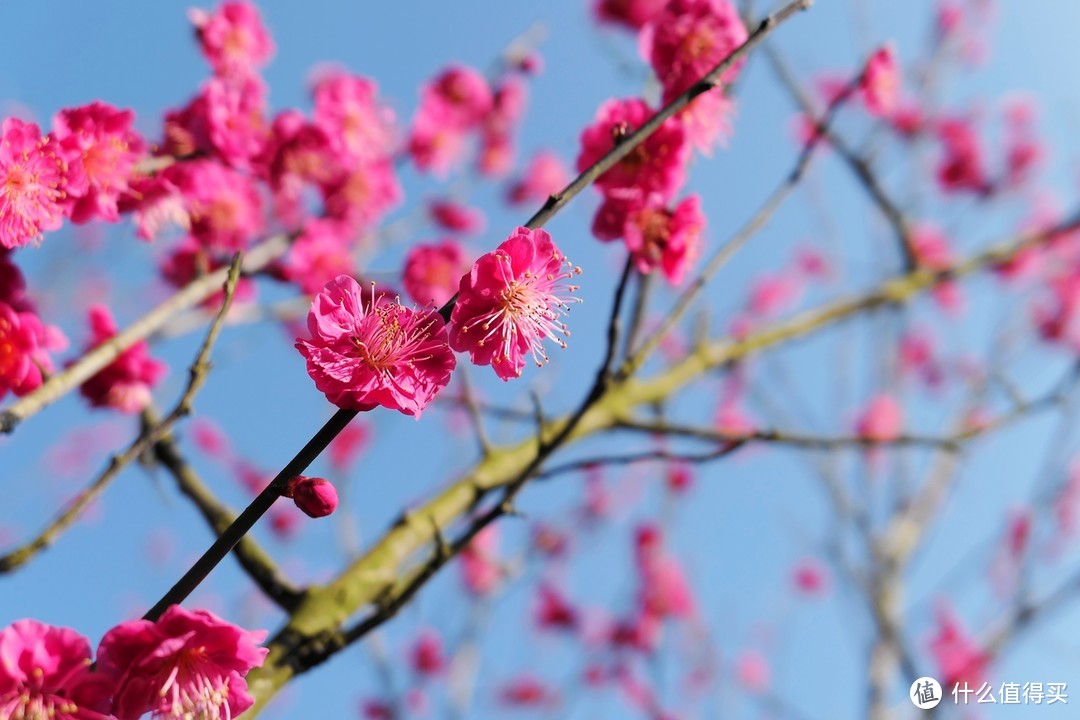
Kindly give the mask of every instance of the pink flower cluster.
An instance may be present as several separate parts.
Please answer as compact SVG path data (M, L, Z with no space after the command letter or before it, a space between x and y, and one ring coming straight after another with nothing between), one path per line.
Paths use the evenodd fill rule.
M477 169L488 176L500 176L510 169L513 155L513 133L525 109L526 89L521 77L509 72L493 86L479 71L464 65L451 65L422 88L420 104L413 119L408 141L408 150L417 167L444 178L461 160L473 135L479 140Z
M113 222L119 219L118 203L129 188L136 164L145 151L145 142L131 129L133 114L100 102L63 110L54 117L52 132L44 136L37 125L9 117L0 126L0 247L11 249L31 243L45 232L59 229L65 216L79 224L97 220Z
M687 271L700 255L705 220L698 196L689 196L671 208L673 197L685 181L689 147L681 120L671 119L597 180L595 184L604 197L593 223L593 235L605 241L623 238L640 271L644 273L660 268L672 285L681 283ZM584 170L597 162L623 138L645 122L654 112L640 99L606 102L598 113L596 121L583 132L581 153L577 161L578 170Z
M80 392L89 402L92 407L110 407L125 413L139 413L151 402L151 391L165 374L166 366L149 355L148 345L144 339L128 347L111 363L86 381L80 387ZM89 309L88 314L91 331L91 340L87 347L88 351L110 340L118 331L114 318L105 306L95 305Z
M23 275L13 261L9 250L0 250L0 400L10 392L21 397L41 386L44 372L51 372L53 367L49 352L64 350L68 343L58 328L43 323L26 292Z
M137 620L125 622L108 631L99 645L96 665L92 665L92 654L88 640L71 629L50 626L34 620L20 620L0 631L0 716L7 718L49 718L53 720L134 720L150 712L156 718L234 718L253 704L244 679L249 670L261 665L268 651L258 646L266 633L245 631L204 610L190 611L173 605L155 622Z

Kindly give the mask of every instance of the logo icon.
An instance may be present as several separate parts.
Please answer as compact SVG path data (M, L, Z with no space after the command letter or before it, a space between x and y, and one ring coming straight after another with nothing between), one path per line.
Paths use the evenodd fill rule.
M920 677L911 686L909 696L913 704L920 709L931 709L937 706L942 700L942 689L940 684L934 679L930 677Z

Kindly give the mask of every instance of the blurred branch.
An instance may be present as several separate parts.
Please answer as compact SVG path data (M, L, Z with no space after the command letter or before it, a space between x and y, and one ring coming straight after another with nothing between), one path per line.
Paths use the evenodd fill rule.
M491 454L433 498L413 510L379 539L367 552L327 585L312 588L285 626L269 643L271 652L264 666L248 675L249 685L261 708L289 678L334 654L333 646L341 641L340 629L360 608L376 603L376 612L389 613L377 621L381 622L396 612L397 600L406 589L412 594L436 569L415 571L401 577L401 569L415 554L435 544L438 535L468 515L490 492L521 483L520 478L535 470L541 445L535 436L514 445L492 448ZM630 418L633 408L659 403L705 373L879 307L904 303L949 277L961 277L1002 264L1026 248L1041 244L1058 234L1080 227L1080 215L1042 232L1022 234L962 260L946 270L932 271L924 268L890 279L870 291L829 303L768 326L739 339L724 339L701 344L686 358L653 377L621 381L585 410L567 433L573 415L545 421L543 437L562 436L562 445L608 429Z
M905 270L910 271L918 265L912 242L909 225L903 213L881 185L868 160L855 151L831 128L819 125L816 130L826 138L830 145L851 169L894 231L903 257ZM810 117L813 113L813 102L803 89L777 48L770 44L765 47L765 54L782 84L786 87L802 111ZM864 68L854 82L856 87L864 72Z
M204 384L210 368L209 356L228 311L239 278L243 255L239 252L225 271L222 305L213 321L190 369L187 385L171 412L161 422L145 423L139 435L122 453L113 456L102 473L75 498L35 539L0 558L0 573L10 572L25 564L37 553L53 544L59 536L77 520L85 508L99 496L109 484L127 465L141 456L166 435L179 420L191 412L194 397ZM95 349L83 357L88 357L96 353Z
M172 475L180 491L192 501L214 533L220 535L235 521L235 514L217 499L182 455L173 437L167 434L154 443L152 450L154 459ZM249 536L244 536L233 549L233 553L242 568L268 597L284 610L289 611L296 607L303 595L303 591L297 588L283 576L269 555Z

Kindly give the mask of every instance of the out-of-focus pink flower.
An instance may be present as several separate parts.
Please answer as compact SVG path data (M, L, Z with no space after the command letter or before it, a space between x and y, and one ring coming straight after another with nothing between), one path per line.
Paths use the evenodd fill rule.
M918 263L929 269L938 271L947 269L952 266L953 258L947 237L938 227L928 223L919 223L912 228L910 240L913 252Z
M806 279L819 280L826 280L832 272L830 262L824 253L817 248L810 246L801 246L795 250L795 265L798 270Z
M477 128L494 107L495 100L491 88L481 73L472 68L464 66L451 66L421 90L421 102L413 120L409 141L409 151L418 167L444 176L460 157L467 134Z
M498 533L495 525L490 525L478 533L459 555L462 578L466 588L473 596L485 596L490 594L496 589L503 575L497 555L498 543Z
M216 74L224 76L243 76L251 74L270 60L274 52L274 44L262 21L257 6L252 3L239 1L225 1L212 13L199 9L189 10L189 18L193 24L204 55Z
M872 115L880 117L889 117L895 110L899 102L900 92L900 70L892 43L887 43L872 54L866 65L860 84L860 90L868 112Z
M360 453L367 447L370 439L370 432L367 425L355 420L337 435L328 448L328 458L332 468L340 474L344 474L355 462Z
M233 451L228 437L222 428L209 418L204 416L199 416L192 420L190 426L193 440L198 448L208 456L222 462L227 462L232 459Z
M187 235L175 246L173 250L161 263L160 270L162 277L173 287L182 288L202 274L225 267L228 263L216 255L208 254L203 245L193 237ZM233 303L249 302L255 295L255 286L250 278L240 277L234 293ZM224 296L223 291L217 291L203 301L202 306L209 309L216 309L221 306Z
M663 99L666 103L701 79L746 40L748 34L733 3L728 0L671 0L643 31L640 40L643 52L651 64L664 90ZM727 118L733 106L720 89L715 89L698 98L683 112L697 117L687 125L695 127L691 135L695 146L707 152L715 140L727 126ZM721 77L721 82L728 85L735 79L743 63L739 61Z
M631 191L645 195L655 193L668 202L685 181L689 148L681 122L673 118L665 123L617 164L599 177L594 185L604 193L609 194L613 191ZM608 100L598 110L595 121L584 130L581 137L582 148L576 162L577 170L582 171L591 166L612 149L619 140L631 133L647 121L654 112L643 100L633 98L625 100Z
M529 674L522 674L504 684L498 694L500 702L509 707L540 707L557 705L559 701L557 693L541 681Z
M26 395L41 385L43 379L42 372L52 372L53 366L48 352L66 349L67 341L57 327L44 324L33 310L16 310L5 302L0 302L0 399L10 392L18 396Z
M803 288L799 278L787 272L779 274L765 274L757 278L752 285L748 302L748 310L751 314L759 319L763 319L773 317L797 303L802 293Z
M366 231L402 201L402 191L392 164L387 159L363 164L346 172L322 188L326 212L328 216L345 221L359 232Z
M741 685L749 692L756 694L761 694L768 690L770 682L770 669L767 659L758 650L747 650L740 654L736 661L736 674Z
M1006 186L1015 187L1023 184L1028 180L1045 153L1042 143L1038 140L1035 129L1035 105L1032 99L1024 97L1011 98L1006 108L1005 177Z
M677 462L669 465L665 476L666 486L672 493L679 494L684 494L690 489L693 483L693 472L691 466L685 462Z
M372 79L338 70L332 70L318 75L313 88L314 104L314 123L332 139L333 146L353 161L365 163L387 159L391 154L396 142L395 118L393 112L381 104L378 98L378 87Z
M538 203L545 202L550 196L562 190L570 182L569 172L564 163L554 154L548 151L542 150L534 155L523 173L508 189L507 198L511 204Z
M535 613L536 623L539 628L544 629L573 632L578 629L580 622L579 614L576 609L559 590L549 583L543 582L538 586L536 609Z
M894 440L899 437L902 431L903 419L903 410L898 401L891 395L882 393L873 397L857 419L855 425L855 431L860 437L873 441L885 442Z
M342 275L331 281L314 297L308 319L309 340L298 339L296 347L307 360L307 368L318 389L333 403L344 409L369 410L379 405L418 417L429 402L448 383L456 362L448 345L444 321L435 312L416 312L375 293L374 286L367 298L354 278Z
M469 234L477 232L483 228L485 220L482 211L451 200L434 200L428 204L429 215L436 225L443 230Z
M906 376L916 373L928 386L938 386L943 379L943 374L940 364L937 359L937 350L934 339L926 330L910 330L901 336L898 349L898 368L901 375Z
M513 134L525 111L527 94L525 83L519 78L511 76L505 79L495 91L492 109L484 117L480 130L480 146L478 160L478 168L481 173L491 177L501 176L509 172L513 163Z
M688 583L676 559L664 550L660 529L652 525L645 525L637 529L635 540L637 570L639 577L639 606L644 613L662 619L669 617L686 618L694 614L694 605Z
M570 335L560 317L576 299L570 295L577 287L564 283L581 270L572 267L545 231L520 227L494 251L479 257L470 272L461 278L458 298L451 317L450 344L457 352L469 352L473 363L492 366L496 374L503 380L519 377L529 355L539 367L548 360L543 344L546 338L566 347L562 337Z
M144 340L135 343L119 354L115 360L83 383L79 391L92 407L110 407L125 413L135 414L144 409L152 400L151 392L165 374L166 365L150 356L148 343ZM110 311L104 305L93 305L88 312L92 338L87 346L88 351L108 341L117 334L118 328Z
M535 526L532 533L532 547L546 558L553 559L565 558L570 547L570 540L567 533L551 525L542 523Z
M965 681L977 687L984 678L992 658L989 653L981 649L964 628L950 603L940 599L935 610L935 632L929 641L929 650L939 669L938 674L947 692L957 684Z
M266 107L266 89L262 80L253 75L235 80L214 78L207 82L203 90L205 104L207 137L217 156L231 167L247 171L252 167L252 162L262 155L270 137L270 131L264 115Z
M425 244L414 246L406 256L402 282L412 300L423 307L433 304L439 308L452 297L458 288L462 275L469 271L468 259L460 244L451 239L435 244Z
M421 676L430 676L439 674L446 668L447 663L440 635L434 629L424 629L418 635L412 645L409 656L412 670Z
M828 591L829 577L827 569L820 562L813 558L805 558L796 563L792 571L792 582L797 591L808 596L819 596Z
M120 213L133 213L137 236L146 241L152 241L158 238L166 229L179 228L186 232L190 231L191 217L183 195L175 184L161 175L152 177L132 177L129 183L129 191L120 197L118 204Z
M655 18L668 2L668 0L595 0L593 5L594 13L599 21L622 25L633 30L639 30Z
M107 717L114 682L98 673L91 672L91 650L87 639L70 629L47 625L31 619L18 620L0 631L0 717L18 719L47 718L51 720L93 720Z
M282 541L288 541L294 538L300 528L302 517L295 506L289 505L274 505L269 512L271 529L276 537Z
M205 160L173 164L163 172L165 178L174 183L183 195L190 216L191 234L209 250L231 252L245 248L249 241L264 229L261 200L256 187L250 178L217 162Z
M125 622L108 631L102 640L98 652L98 671L118 684L112 711L121 720L134 720L146 713L169 717L236 717L254 703L244 679L251 668L261 666L269 650L258 646L266 636L264 631L250 632L229 623L205 610L190 611L175 605L167 609L157 621L139 620Z
M309 221L289 249L285 265L287 275L305 294L312 295L321 290L328 282L341 275L353 275L355 266L350 245L352 233L351 229L340 221L320 218Z
M937 133L942 149L937 171L937 178L942 189L947 192L969 191L986 195L991 189L991 185L985 173L983 153L977 136L970 122L959 118L948 118L939 122L937 129Z
M306 183L321 188L345 173L345 167L338 148L330 133L322 127L308 121L299 111L290 109L282 112L274 118L269 137L259 161L260 175L268 179L275 196L275 200L282 212L293 219L300 214L301 193Z
M310 517L317 518L328 516L336 510L338 503L338 497L336 489L332 483L323 478L300 475L290 480L283 495L292 499L297 508Z
M922 108L916 103L912 101L901 101L894 110L889 118L895 131L908 140L913 138L923 131L926 125L926 118Z
M145 141L131 128L135 116L131 110L121 110L101 102L95 102L88 105L62 110L53 119L53 134L68 165L85 179L84 186L75 190L68 188L65 206L73 222L79 224L98 219L115 223L119 218L117 199L128 189L133 168L145 151Z
M700 197L695 194L685 198L671 210L660 205L646 204L628 213L622 235L633 256L638 270L644 274L658 268L672 285L681 285L689 269L701 255L702 241L701 234L705 228L706 220L700 206Z
M9 117L0 124L0 247L11 249L25 245L37 239L46 231L56 230L63 224L64 204L69 184L69 169L61 149L52 136L42 137L37 125Z
M365 720L394 720L397 718L393 705L385 700L368 698L362 701L360 705L360 709L361 717Z

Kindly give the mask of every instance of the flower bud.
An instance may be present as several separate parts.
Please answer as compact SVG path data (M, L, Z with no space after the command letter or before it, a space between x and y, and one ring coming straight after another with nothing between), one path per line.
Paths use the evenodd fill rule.
M285 495L293 499L297 507L310 517L315 518L327 516L334 512L338 503L337 493L332 483L322 478L302 476L297 476L288 482Z

